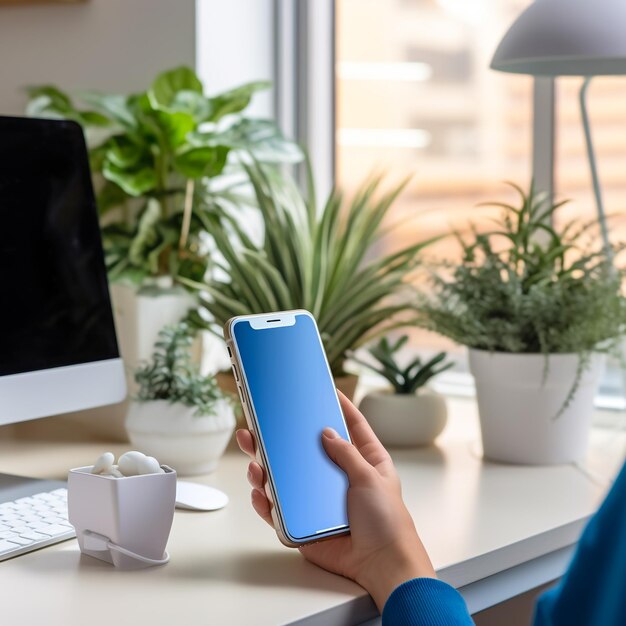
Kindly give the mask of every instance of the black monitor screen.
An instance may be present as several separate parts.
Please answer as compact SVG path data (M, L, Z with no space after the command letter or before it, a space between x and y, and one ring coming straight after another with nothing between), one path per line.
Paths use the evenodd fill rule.
M81 127L73 122L0 117L0 376L98 361L119 357L110 302L97 214L84 139Z

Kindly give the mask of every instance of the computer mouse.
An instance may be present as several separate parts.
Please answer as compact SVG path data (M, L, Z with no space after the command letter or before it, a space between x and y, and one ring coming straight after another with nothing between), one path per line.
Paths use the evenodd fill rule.
M176 508L189 510L204 511L211 511L221 509L228 503L229 499L225 493L213 487L196 483L184 481L178 481L176 492Z

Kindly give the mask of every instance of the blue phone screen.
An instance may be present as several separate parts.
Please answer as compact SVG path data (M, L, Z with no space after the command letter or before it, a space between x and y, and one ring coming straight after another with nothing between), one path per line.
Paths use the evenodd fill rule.
M253 328L249 321L243 320L235 323L233 333L249 389L249 395L255 413L286 529L292 539L304 539L331 529L348 526L346 496L348 485L346 476L327 456L321 444L321 434L324 427L330 426L347 439L348 435L325 358L315 323L307 314L296 314L293 325L263 328Z

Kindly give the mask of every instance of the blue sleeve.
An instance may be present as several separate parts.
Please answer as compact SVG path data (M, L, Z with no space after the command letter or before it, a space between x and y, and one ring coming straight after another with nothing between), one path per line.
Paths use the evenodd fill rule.
M472 626L473 622L468 612L464 601L460 594L451 586L439 580L430 578L416 578L400 585L392 592L383 609L382 620L383 626Z
M534 626L561 626L579 624L587 626L621 626L626 624L626 469L625 465L604 502L583 533L572 562L559 585L543 594L537 603Z

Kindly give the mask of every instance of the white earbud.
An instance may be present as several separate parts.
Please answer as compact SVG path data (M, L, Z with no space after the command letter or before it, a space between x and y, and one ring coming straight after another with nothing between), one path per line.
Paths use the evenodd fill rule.
M143 453L136 451L129 451L120 456L118 463L119 469L124 476L132 476L137 475L140 473L137 466L140 461L146 457Z
M112 452L104 452L96 461L92 469L91 474L97 474L108 473L113 466L115 458Z
M138 458L136 461L136 468L138 474L145 474L164 473L164 470L160 466L158 461L153 457L147 456L142 457L144 458Z
M97 459L91 471L92 474L108 475L117 478L140 475L160 473L165 473L156 459L137 451L129 451L120 456L117 466L114 464L115 458L112 452L106 452Z

